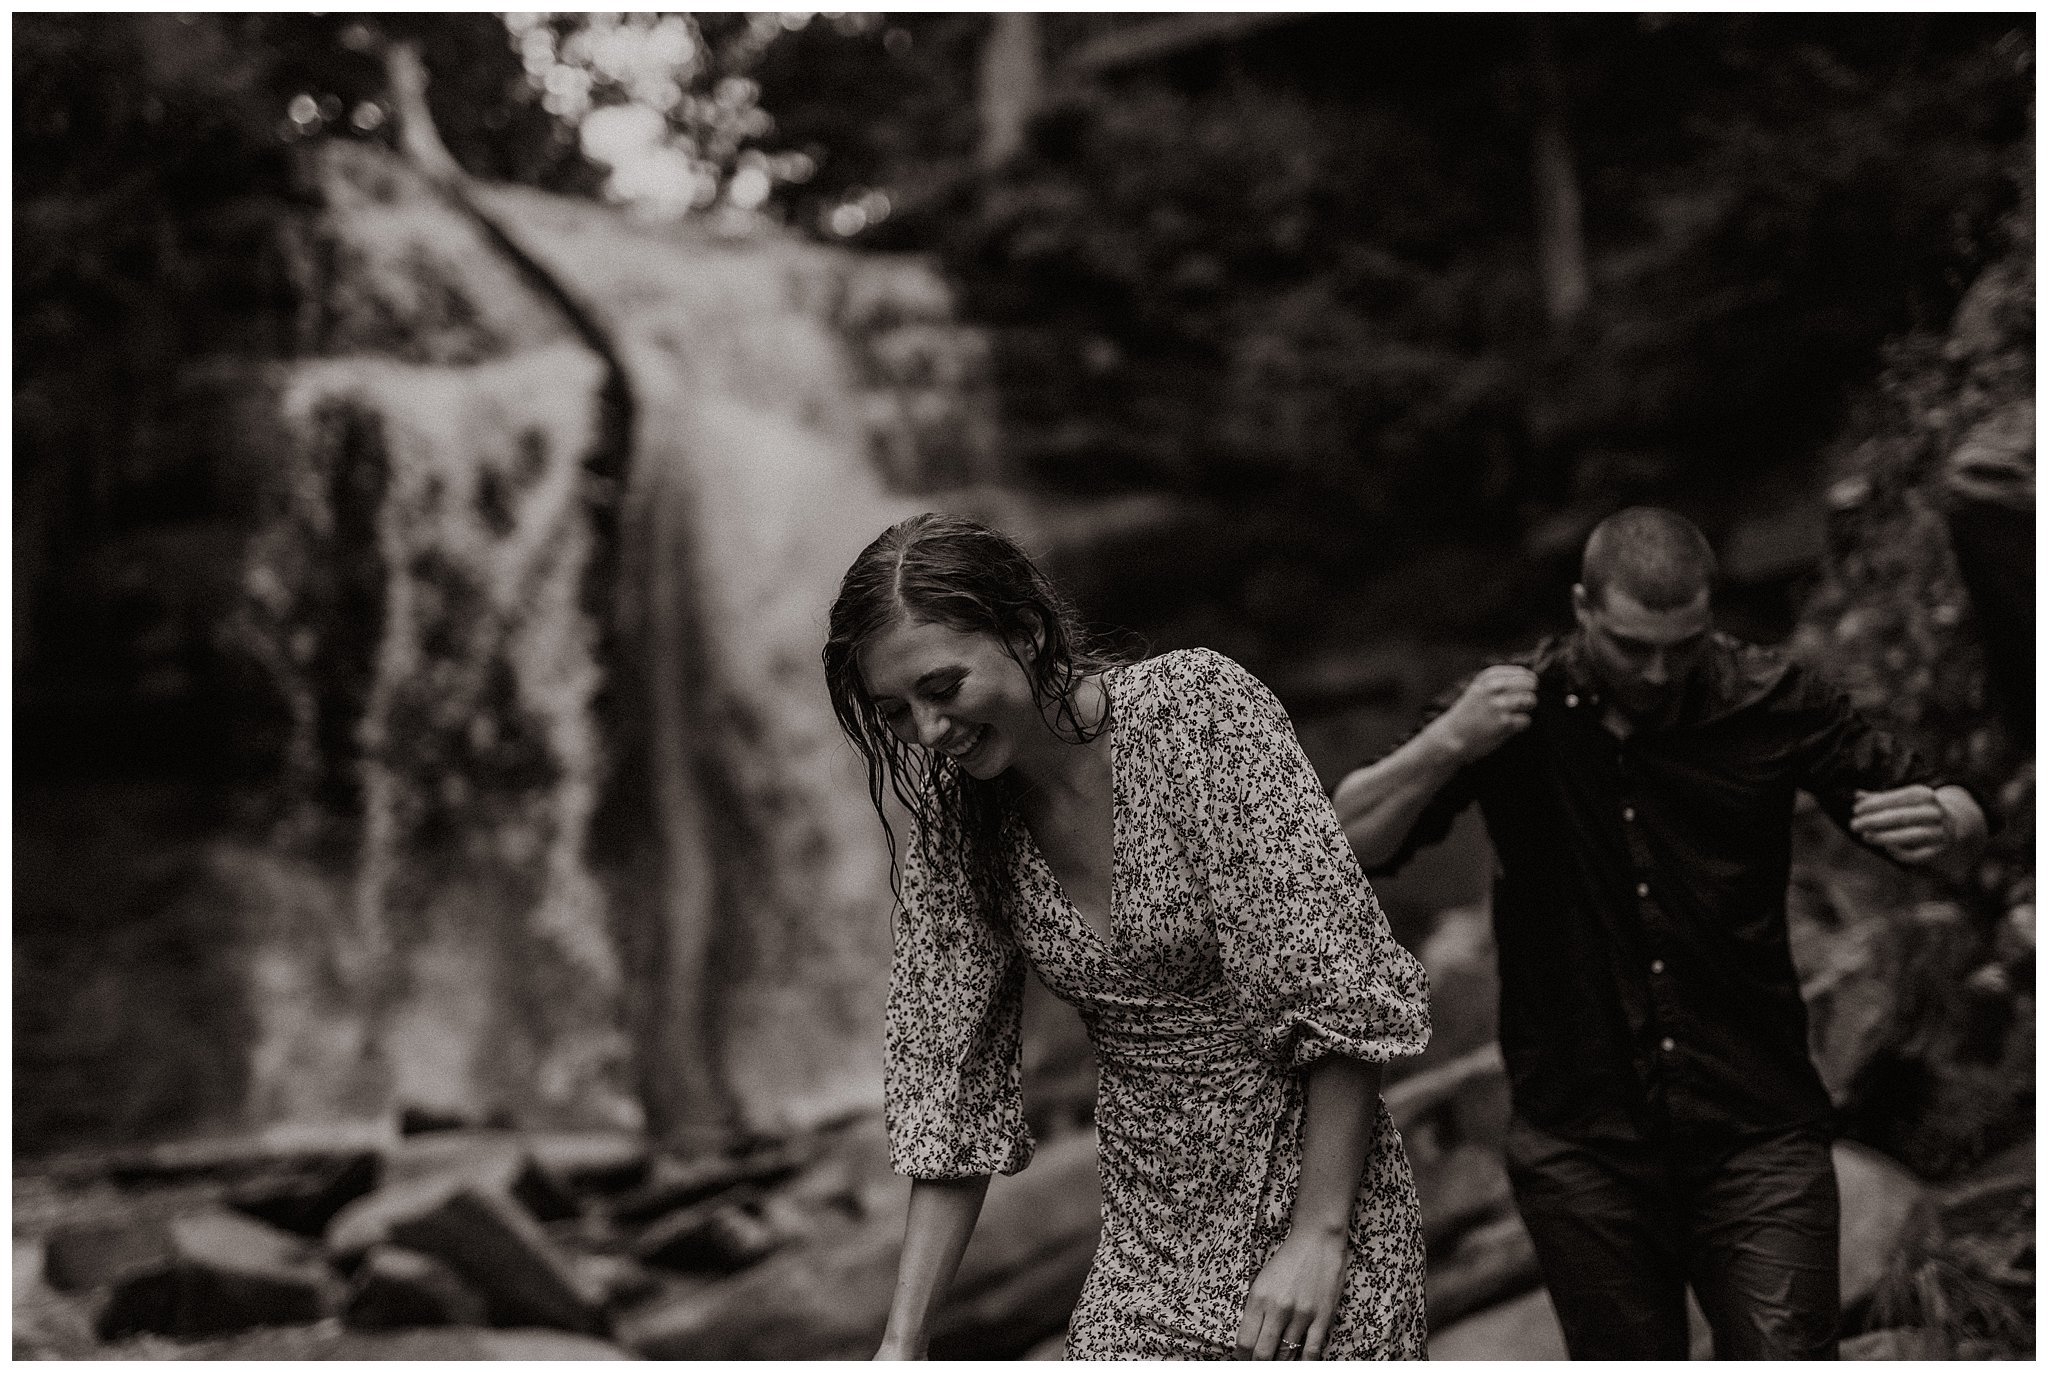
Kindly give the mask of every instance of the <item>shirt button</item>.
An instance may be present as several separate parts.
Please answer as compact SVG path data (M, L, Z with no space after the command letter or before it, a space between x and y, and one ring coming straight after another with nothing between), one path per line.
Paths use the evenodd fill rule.
M1564 698L1564 702L1567 707L1576 707L1579 703L1579 697L1573 693L1567 693Z
M1665 970L1665 962L1661 959L1654 959L1650 965L1650 970L1653 975L1661 975Z
M1639 898L1647 898L1650 893L1650 889L1647 883L1640 883L1639 881L1635 889Z
M1622 816L1625 821L1630 822L1634 821L1636 813L1632 806L1625 806L1622 811Z
M1675 1039L1668 1037L1664 1037L1660 1042L1660 1049L1664 1052L1668 1053L1675 1050Z

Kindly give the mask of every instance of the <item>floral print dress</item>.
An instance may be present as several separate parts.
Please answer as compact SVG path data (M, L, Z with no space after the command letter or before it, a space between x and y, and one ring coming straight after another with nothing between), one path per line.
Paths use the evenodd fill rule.
M1305 1065L1332 1052L1376 1063L1422 1051L1427 1039L1426 979L1420 964L1397 944L1279 703L1259 681L1223 655L1193 649L1108 671L1114 838L1109 940L1101 940L1065 896L1021 820L1012 819L1005 838L1010 881L998 921L976 911L958 846L919 832L905 849L886 1033L886 1114L895 1171L930 1180L1018 1171L1032 1155L1020 1097L1020 1006L1027 962L1054 993L1078 1008L1097 1054L1102 1237L1068 1334L1068 1358L1230 1358L1249 1286L1287 1231L1301 1169ZM1349 1266L1326 1358L1423 1358L1423 1243L1413 1179L1397 1132L1383 1104L1351 1221Z

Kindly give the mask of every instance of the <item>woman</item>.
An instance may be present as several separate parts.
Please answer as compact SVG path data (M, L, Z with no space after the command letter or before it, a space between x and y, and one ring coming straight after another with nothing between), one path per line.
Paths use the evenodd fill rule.
M1384 1062L1422 1050L1428 1033L1423 970L1397 945L1275 697L1228 658L1201 649L1120 665L1081 642L1071 608L1010 539L967 520L924 514L889 528L853 562L832 609L824 667L840 723L865 758L877 810L890 789L914 817L903 848L886 1034L885 1101L893 1167L914 1179L897 1288L880 1357L923 1358L930 1319L961 1258L992 1173L1021 1170L1033 1150L1020 1102L1020 1009L1025 964L1082 1014L1097 1056L1103 1236L1067 1335L1069 1358L1422 1356L1422 1241L1413 1184L1399 1138L1377 1094Z

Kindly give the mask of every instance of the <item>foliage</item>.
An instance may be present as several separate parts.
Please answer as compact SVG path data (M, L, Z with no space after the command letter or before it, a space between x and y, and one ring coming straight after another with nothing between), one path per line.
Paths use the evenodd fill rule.
M975 193L944 242L973 312L1001 332L1010 427L1026 473L1043 481L1293 494L1311 523L1301 537L1368 552L1396 531L1534 528L1556 511L1647 497L1717 509L1717 491L1810 457L1885 336L1946 313L1975 267L1983 228L2012 197L1999 151L2025 139L2029 86L2025 26L2002 21L1786 20L1710 15L1669 22L1601 16L1572 21L1559 40L1586 215L1592 306L1569 330L1553 330L1543 313L1529 206L1529 57L1517 25L1436 17L1312 19L1242 44L1211 78L1164 68L1073 95L1039 120L1033 150Z
M2035 1349L2035 1214L2033 1151L2030 1143L2015 1150L2002 1167L1992 1166L1985 1178L1944 1199L1937 1222L1920 1233L1893 1258L1873 1302L1872 1328L1911 1328L1925 1331L1935 1339L1934 1357L2032 1359Z

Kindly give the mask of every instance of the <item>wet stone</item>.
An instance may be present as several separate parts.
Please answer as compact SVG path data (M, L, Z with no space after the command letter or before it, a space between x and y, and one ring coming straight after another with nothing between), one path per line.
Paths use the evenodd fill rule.
M635 1256L644 1262L685 1271L733 1272L754 1264L779 1247L780 1237L766 1221L741 1205L717 1201L669 1215L648 1229L634 1247Z
M309 1238L318 1238L342 1208L375 1189L383 1166L377 1153L366 1151L345 1158L275 1170L232 1186L223 1198L230 1207L281 1229Z
M390 1242L441 1259L484 1297L493 1324L546 1327L588 1333L604 1329L603 1292L593 1289L536 1221L506 1194L455 1178L432 1179L385 1203L383 1219Z
M44 1278L57 1291L76 1292L102 1287L160 1262L169 1248L163 1221L145 1220L131 1223L84 1223L64 1225L53 1231L46 1241L43 1263Z
M224 1333L257 1326L297 1324L319 1320L338 1304L340 1285L315 1248L296 1237L225 1209L172 1218L163 1228L164 1249L158 1260L118 1280L96 1324L101 1339L112 1339L143 1332L185 1337Z
M384 1245L369 1252L353 1281L342 1318L352 1328L381 1330L450 1325L483 1325L488 1317L485 1300L448 1265L432 1256Z
M611 1215L620 1222L650 1221L745 1184L767 1187L795 1175L802 1161L792 1149L776 1148L741 1157L718 1156L688 1160L658 1157L645 1184L611 1203Z

